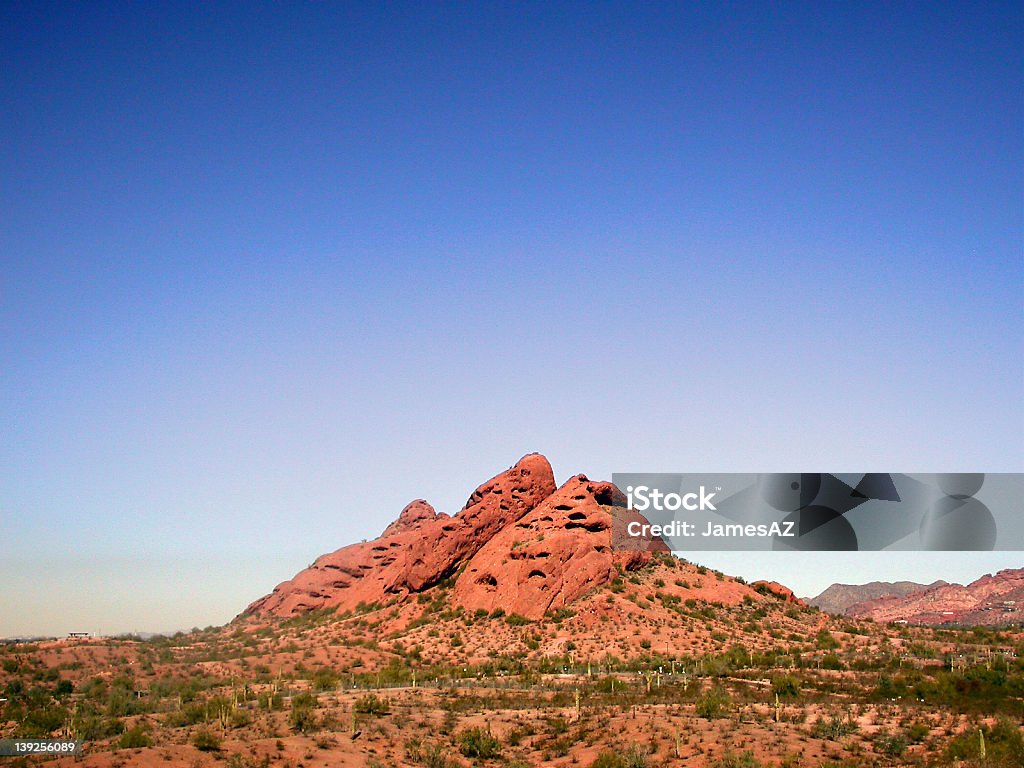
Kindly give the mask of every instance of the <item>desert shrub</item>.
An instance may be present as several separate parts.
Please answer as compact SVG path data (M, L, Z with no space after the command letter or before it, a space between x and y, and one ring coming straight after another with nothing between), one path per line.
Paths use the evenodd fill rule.
M192 739L192 743L199 751L219 751L221 744L221 739L211 732L205 729L201 729L195 733Z
M550 717L546 719L547 728L550 735L555 736L559 736L565 734L569 729L569 723L564 717Z
M435 744L423 748L418 755L418 761L426 768L460 768L458 763L448 759L444 751L440 745Z
M817 633L816 640L817 647L820 649L827 650L838 648L840 644L830 632L826 629L822 629Z
M356 699L354 706L356 712L373 716L387 715L390 709L387 700L370 693Z
M599 753L590 768L647 768L649 763L647 751L636 744L621 753L606 750Z
M282 696L278 693L264 692L259 694L257 701L260 708L269 711L280 709L282 702Z
M94 712L86 712L80 707L72 723L72 727L79 738L86 741L94 741L113 737L123 733L125 729L123 722L117 718L104 718Z
M842 662L838 656L833 653L829 653L822 658L821 665L822 668L832 670L842 670L844 667Z
M625 768L624 758L616 752L606 750L599 753L591 765L591 768Z
M980 757L982 734L984 739L986 756L986 765L997 766L1017 766L1024 765L1024 737L1016 724L1008 719L1000 718L993 727L984 726L966 731L955 738L947 748L947 757L957 760L975 759Z
M919 722L914 722L906 728L905 735L909 742L914 743L919 743L928 737L930 730L926 724Z
M126 748L131 749L148 747L152 745L152 740L142 726L134 726L125 732L121 737L118 743L121 748Z
M837 716L828 719L822 718L816 721L812 727L812 735L817 738L823 739L838 740L856 731L858 727L856 723L851 720L845 720Z
M500 742L483 728L475 727L462 732L458 738L460 752L466 757L486 759L497 757L500 753Z
M313 686L316 691L327 691L335 689L338 684L338 676L333 670L326 668L321 668L314 672L311 679Z
M772 683L771 692L781 698L794 698L798 696L800 692L800 683L799 679L792 675L782 675L772 678Z
M875 737L874 742L875 749L883 754L894 757L899 757L904 753L908 745L908 740L904 735L885 732L879 732Z
M252 722L252 717L249 713L242 709L236 709L231 714L229 718L229 724L231 728L241 728L250 725Z
M293 730L304 733L314 730L317 726L315 711L317 700L313 694L303 693L292 697L289 724Z
M633 745L628 748L624 754L624 762L625 768L648 768L648 754L646 750L638 745Z
M763 764L756 759L751 751L745 751L741 753L728 752L722 757L711 764L711 768L760 768Z
M207 712L205 704L199 703L195 703L184 706L181 710L170 713L164 722L170 727L182 727L206 722L207 718Z
M716 686L705 693L696 701L696 714L701 717L712 719L725 716L731 706L731 700L725 690Z
M522 626L530 623L530 620L518 614L512 614L506 615L505 619L506 623L512 626Z
M567 736L563 736L549 741L545 750L543 759L545 764L551 763L555 759L568 755L573 743L571 738Z

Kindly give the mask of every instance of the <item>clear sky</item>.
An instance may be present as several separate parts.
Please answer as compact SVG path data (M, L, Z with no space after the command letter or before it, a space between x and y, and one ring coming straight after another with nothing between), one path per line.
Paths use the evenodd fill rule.
M170 629L222 622L325 551L377 534L412 497L455 512L474 486L535 449L549 455L560 481L578 470L604 479L617 471L1024 471L1024 25L1020 3L567 4L349 3L63 4L0 3L0 634ZM821 566L785 554L750 564L807 595L822 578ZM1006 564L1003 556L967 556L967 579ZM937 578L922 559L907 558L899 578ZM866 566L823 581L874 579Z

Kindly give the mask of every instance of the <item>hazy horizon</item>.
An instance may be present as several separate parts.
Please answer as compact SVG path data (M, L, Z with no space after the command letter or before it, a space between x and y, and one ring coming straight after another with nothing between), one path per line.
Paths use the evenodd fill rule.
M573 473L743 471L1024 472L1024 129L1024 7L1000 4L683 6L552 2L537 6L217 4L183 8L162 4L4 5L0 8L0 415L0 636L31 627L153 631L222 622L326 551L378 534L412 497L455 512L472 489L532 450L548 454L560 482ZM823 570L808 560L792 575L798 592Z
M98 569L110 591L100 595L91 594L87 585L44 577L41 584L26 567L6 585L19 590L17 601L0 594L0 616L6 616L0 638L47 636L64 637L68 632L85 631L94 635L147 634L169 634L228 623L248 605L309 563L294 558L278 571L294 570L278 581L259 585L257 569L244 559L230 564L236 567L226 571L223 561L196 559L165 566L125 557ZM964 584L1006 568L1024 568L1020 552L967 553L946 552L901 553L910 557L895 559L891 553L864 552L848 553L696 553L675 553L697 563L752 581L760 579L779 581L804 598L815 597L833 583L862 584L872 581L913 581L927 585L937 580ZM187 617L192 598L176 590L173 572L183 567L200 571L221 596L221 604L237 598L235 605L191 610L193 622L177 623L166 618L167 613ZM55 594L63 597L59 613L44 607L42 618L35 618L21 607L35 598L52 600ZM848 574L853 566L866 575L860 580L849 577L828 578L838 565L840 573ZM65 563L66 572L89 571L90 563ZM98 606L84 607L83 600L95 599ZM119 620L118 612L134 614Z

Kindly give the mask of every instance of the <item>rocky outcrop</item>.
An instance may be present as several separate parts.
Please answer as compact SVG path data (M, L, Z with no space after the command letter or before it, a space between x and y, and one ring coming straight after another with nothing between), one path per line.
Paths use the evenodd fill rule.
M289 616L321 608L354 609L359 605L380 602L392 596L420 592L451 576L493 537L521 518L550 496L555 490L554 477L548 460L537 453L522 458L516 465L477 488L459 513L451 517L438 513L422 499L412 502L378 539L345 547L317 559L311 566L275 588L273 592L249 606L244 614L268 613L280 616Z
M416 527L425 522L429 522L441 518L448 518L448 514L438 514L429 503L421 499L413 501L404 508L397 519L384 530L380 538L385 538Z
M804 602L797 597L791 589L775 581L770 581L760 580L752 583L751 587L757 591L767 593L787 603L797 605L804 605Z
M577 475L569 480L544 502L490 539L469 562L454 588L454 602L471 611L500 609L532 619L540 618L548 611L564 607L590 590L613 579L617 563L628 570L646 564L650 556L643 551L612 551L612 539L615 517L626 515L626 499L620 490L610 483L590 481L585 475ZM648 551L667 551L667 546L660 539L646 542Z

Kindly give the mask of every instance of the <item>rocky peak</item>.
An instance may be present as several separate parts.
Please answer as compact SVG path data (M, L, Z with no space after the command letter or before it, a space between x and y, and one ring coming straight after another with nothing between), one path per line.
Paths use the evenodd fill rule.
M348 546L318 558L314 564L248 607L245 614L269 613L286 616L321 608L353 609L360 603L369 604L382 601L391 596L422 591L450 576L494 536L529 512L553 493L556 487L549 461L539 454L528 454L513 466L477 488L459 513L452 517L437 513L426 501L413 501L378 539Z
M627 567L636 567L646 562L647 554L635 551L614 556L612 549L613 508L625 507L626 497L611 483L590 481L585 475L576 475L534 509L490 539L471 560L455 585L454 600L467 609L492 611L498 608L530 618L539 618L549 610L560 608L614 577L616 561Z
M418 499L411 502L403 509L398 518L383 531L380 538L384 538L408 529L416 527L422 523L432 521L439 518L448 518L446 514L438 514L431 504L422 499Z

